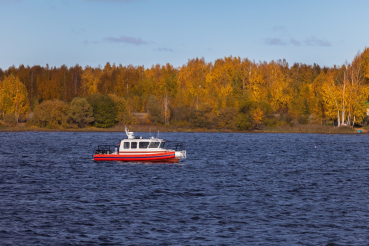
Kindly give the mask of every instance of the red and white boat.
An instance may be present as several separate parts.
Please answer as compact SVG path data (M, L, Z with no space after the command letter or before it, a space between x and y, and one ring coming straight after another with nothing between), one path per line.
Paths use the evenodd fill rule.
M133 132L129 132L127 128L126 129L127 139L123 139L120 143L118 148L114 148L114 146L112 151L111 146L107 145L99 145L95 151L94 158L95 161L114 161L137 162L178 162L182 159L186 159L186 152L184 143L180 142L168 142L163 139L159 139L158 137L152 137L148 139L145 139L141 137L135 137ZM164 148L165 145L168 148Z

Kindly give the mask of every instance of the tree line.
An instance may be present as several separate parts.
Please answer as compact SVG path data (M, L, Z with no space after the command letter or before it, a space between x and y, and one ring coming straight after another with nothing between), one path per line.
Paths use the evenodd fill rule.
M157 64L148 69L143 66L124 66L107 63L104 67L95 68L88 66L84 68L78 65L71 67L27 66L21 65L17 68L13 66L5 70L0 70L0 113L2 122L11 122L26 121L39 127L62 128L94 126L99 127L109 127L119 123L130 124L139 123L132 113L147 113L144 124L167 124L179 127L212 128L224 128L246 130L269 125L287 125L295 122L301 124L325 124L334 121L338 126L360 124L366 116L366 105L369 95L369 49L366 48L355 56L354 60L341 66L321 67L317 64L309 65L296 63L291 66L284 60L265 62L257 62L232 56L218 59L213 63L199 58L191 59L181 67L175 68L171 64L161 65ZM54 119L47 119L53 115Z

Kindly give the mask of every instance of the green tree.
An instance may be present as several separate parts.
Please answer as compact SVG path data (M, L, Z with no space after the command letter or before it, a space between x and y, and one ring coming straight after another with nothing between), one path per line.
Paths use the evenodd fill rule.
M15 126L17 123L17 118L15 114L13 113L7 113L9 114L5 114L4 119L5 123L9 126Z
M131 115L128 109L127 103L125 99L123 98L118 97L112 94L109 94L109 97L115 102L117 109L117 115L115 119L116 123L118 123L129 124L131 121Z
M47 100L36 106L34 110L34 113L32 121L35 126L48 128L55 129L67 128L68 126L67 119L68 121L68 105L62 101L58 100Z
M239 112L236 117L235 122L235 126L236 124L237 129L242 131L245 130L249 130L253 128L253 125L251 117L247 114L240 112Z
M96 94L89 95L86 99L93 109L93 116L95 120L95 126L97 127L106 128L111 127L115 125L115 121L117 117L117 108L115 102L107 95L103 95L99 93L94 93Z
M223 128L235 129L235 119L237 115L237 109L236 109L228 107L226 108L222 108L219 110L218 121L218 127Z
M272 118L271 114L273 110L269 104L262 100L258 102L249 100L251 101L249 101L243 102L239 107L238 114L236 118L236 126L238 130L249 130L253 129L261 124L269 124L267 123L272 122L271 119Z
M68 113L69 119L70 121L75 124L79 127L82 128L91 123L94 121L93 113L93 109L90 104L89 104L85 98L79 98L77 97L72 100L69 110L69 115Z
M151 96L148 101L147 104L147 112L149 116L149 120L153 123L155 124L159 124L163 123L162 111L161 106L159 102L155 96Z
M255 101L246 101L240 105L238 110L238 114L236 118L236 126L238 130L250 130L254 128L256 126L253 121L253 112L257 107L257 102Z

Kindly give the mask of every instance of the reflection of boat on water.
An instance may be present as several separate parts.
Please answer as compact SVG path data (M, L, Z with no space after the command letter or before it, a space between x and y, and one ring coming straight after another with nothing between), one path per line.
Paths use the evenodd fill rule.
M118 161L135 162L139 161L144 162L177 162L182 159L186 159L186 153L185 146L183 142L168 142L163 139L156 138L152 137L148 139L145 139L141 137L135 137L133 132L129 132L126 128L127 139L123 139L119 144L119 148L115 148L108 145L99 145L95 151L94 158L95 161Z

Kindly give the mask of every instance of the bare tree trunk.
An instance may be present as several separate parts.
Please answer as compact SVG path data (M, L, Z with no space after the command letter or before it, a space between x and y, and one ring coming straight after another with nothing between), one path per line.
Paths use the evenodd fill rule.
M339 127L341 125L340 122L340 117L339 110L337 110L337 126Z
M165 124L169 124L169 106L170 102L169 98L167 94L167 92L165 92L164 98L163 103L164 101L164 116Z
M352 123L352 127L354 127L355 123L355 114L354 117L354 121Z
M345 123L347 124L346 125L350 123L348 122L345 122L346 112L345 113L346 109L345 99L346 81L346 71L344 74L343 84L342 101L342 120L341 124L344 125L345 125Z
M343 125L345 122L345 105L344 100L343 98L342 106L342 110L341 117L342 115L342 120L341 124ZM343 93L344 95L344 92ZM344 99L344 96L343 97Z

